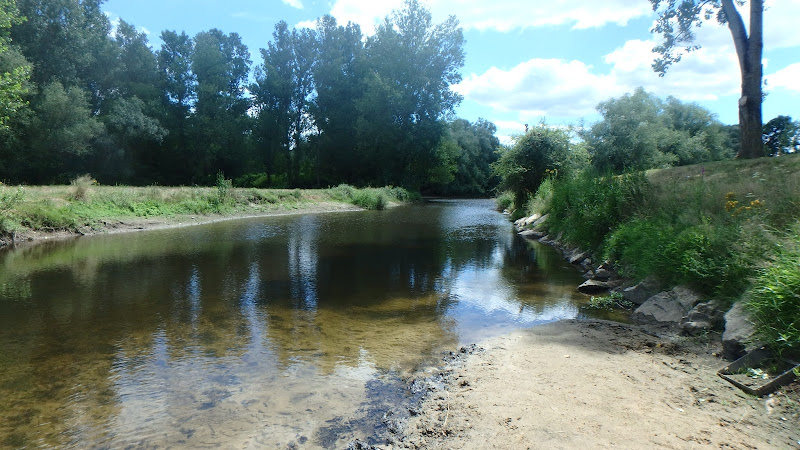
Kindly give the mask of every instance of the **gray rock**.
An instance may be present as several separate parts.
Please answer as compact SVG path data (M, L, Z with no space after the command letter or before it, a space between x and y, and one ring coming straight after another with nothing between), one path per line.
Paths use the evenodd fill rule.
M623 298L627 301L637 305L641 305L651 297L657 293L657 288L658 284L654 278L647 278L636 285L626 288L622 292Z
M530 239L538 239L546 235L545 234L545 233L540 231L530 230L525 230L518 233L521 236Z
M671 291L658 293L650 298L637 308L631 316L631 319L638 322L669 322L677 324L686 316L692 308L700 302L700 297L688 288L678 286Z
M579 292L590 295L595 294L606 292L614 286L607 282L600 281L594 280L588 280L576 288Z
M579 251L580 250L577 250L572 252L570 256L567 259L569 260L570 264L579 264L583 262L588 256L588 253Z
M594 279L600 281L607 281L612 278L614 274L610 270L603 268L599 268L599 269L595 271Z
M683 335L694 336L710 331L717 330L721 330L723 326L723 309L724 305L720 301L713 300L711 301L697 304L681 321L680 325Z
M533 229L541 225L547 220L549 214L545 214L540 217L531 223L530 225Z
M723 355L727 360L735 360L742 356L747 352L761 345L755 341L755 330L749 315L745 310L742 302L738 302L724 315L725 329L722 337Z
M525 217L524 224L525 226L529 226L531 225L540 218L541 218L541 215L539 214L535 214L531 216L526 218Z

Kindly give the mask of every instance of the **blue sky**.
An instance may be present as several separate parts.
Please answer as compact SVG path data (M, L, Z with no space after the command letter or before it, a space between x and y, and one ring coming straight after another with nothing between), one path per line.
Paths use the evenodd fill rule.
M698 31L698 42L702 47L671 68L666 77L660 78L649 69L653 58L651 50L657 38L649 33L655 17L646 0L421 0L432 12L434 21L441 22L449 15L456 15L464 29L466 58L462 82L453 88L465 97L458 111L459 116L473 121L482 116L498 125L498 134L505 137L522 131L525 123L536 124L543 120L552 125L590 123L599 119L595 109L598 102L630 92L640 85L662 97L672 96L697 103L711 110L724 123L737 123L740 80L732 39L727 28L711 22ZM401 0L110 0L102 7L113 21L121 18L148 33L154 49L160 45L159 34L166 29L184 31L191 35L212 28L239 33L250 50L254 63L260 63L260 50L270 41L274 25L284 19L291 26L310 26L320 15L331 14L341 23L352 21L360 24L364 33L370 33L373 25L402 4ZM795 28L800 12L800 0L766 0L764 69L768 93L764 105L764 121L779 115L788 115L800 120L800 35Z

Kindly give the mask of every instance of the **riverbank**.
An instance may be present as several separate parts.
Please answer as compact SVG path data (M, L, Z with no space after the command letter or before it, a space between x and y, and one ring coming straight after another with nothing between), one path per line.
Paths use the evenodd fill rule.
M215 188L192 187L147 187L97 186L89 180L76 181L70 186L50 186L16 187L0 185L0 246L86 235L117 233L195 225L240 218L292 214L381 209L415 200L415 195L400 188L355 188L343 185L334 188L314 190L239 189L223 184Z
M631 448L800 448L800 391L797 387L760 399L745 394L716 375L716 371L728 363L717 356L720 351L718 342L677 336L665 330L600 321L568 320L520 331L481 343L482 349L466 352L440 370L447 382L430 392L417 415L408 421L404 434L394 446L404 448Z

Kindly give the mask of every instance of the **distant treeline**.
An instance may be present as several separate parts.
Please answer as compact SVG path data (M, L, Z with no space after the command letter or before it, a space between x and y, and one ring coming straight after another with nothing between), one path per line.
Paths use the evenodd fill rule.
M183 185L213 184L220 171L240 185L260 187L315 187L347 183L355 185L397 185L446 194L478 195L490 192L491 168L499 145L494 124L479 119L475 124L455 118L454 111L461 98L449 88L460 81L464 57L462 32L455 17L434 25L430 13L415 0L409 0L377 27L375 34L366 38L357 24L339 25L331 15L320 18L315 29L292 29L280 21L255 62L238 34L213 29L190 36L183 32L162 31L162 48L152 50L146 35L122 20L114 28L101 9L103 0L0 0L0 178L4 182L43 184L68 181L87 172L103 183Z

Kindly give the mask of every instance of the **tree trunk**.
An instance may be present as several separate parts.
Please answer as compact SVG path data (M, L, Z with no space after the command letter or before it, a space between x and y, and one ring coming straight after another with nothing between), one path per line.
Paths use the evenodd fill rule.
M739 101L739 118L741 145L736 158L755 158L763 156L762 123L762 80L763 70L761 62L763 50L763 0L750 0L750 36L748 37L743 21L735 7L732 0L722 0L722 7L728 20L728 25L731 32L737 53L742 79L742 95Z

